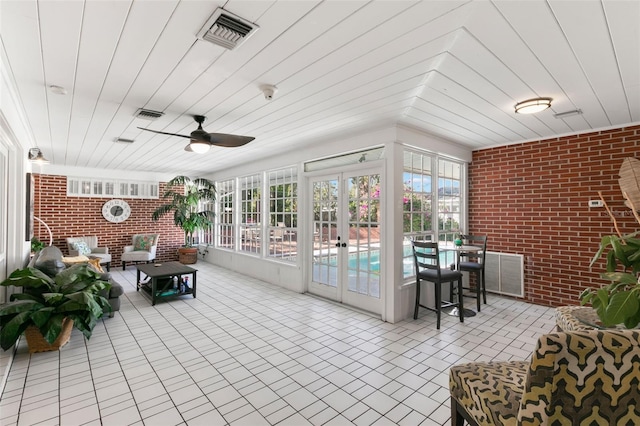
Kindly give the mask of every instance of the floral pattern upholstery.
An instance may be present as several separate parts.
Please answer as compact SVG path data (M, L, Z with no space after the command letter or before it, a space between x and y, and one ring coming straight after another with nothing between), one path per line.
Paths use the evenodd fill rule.
M155 234L142 234L134 237L134 246L133 251L144 251L151 252L151 247L155 245Z
M479 425L636 425L640 418L640 330L584 330L580 331L551 333L540 337L530 362L505 362L471 363L452 367L450 371L450 385L452 409L452 424L456 424L456 410Z

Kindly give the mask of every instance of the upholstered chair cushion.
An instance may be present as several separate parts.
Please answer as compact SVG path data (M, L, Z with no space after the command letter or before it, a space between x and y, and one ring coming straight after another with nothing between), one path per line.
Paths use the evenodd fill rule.
M451 367L450 373L450 388L452 400L453 416L463 410L465 416L479 425L576 425L582 426L599 425L621 425L636 424L640 418L640 330L624 330L610 329L552 333L540 337L528 367L511 362L473 363Z
M514 361L512 362L483 362L471 363L453 366L450 371L450 384L451 394L480 425L516 425L518 409L524 388L524 384L529 365L529 361Z
M518 417L519 422L526 425L541 424L560 424L587 425L600 424L617 425L636 424L640 418L640 330L588 330L566 333L551 333L540 338L531 363Z

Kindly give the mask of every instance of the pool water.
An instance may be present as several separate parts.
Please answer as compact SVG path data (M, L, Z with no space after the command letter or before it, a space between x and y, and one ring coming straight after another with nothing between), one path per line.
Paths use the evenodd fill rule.
M373 250L369 252L365 251L348 255L348 270L358 270L369 271L375 273L379 273L380 269L380 250ZM409 277L415 275L412 247L405 245L403 249L403 277ZM454 261L453 256L453 252L447 252L443 251L440 255L440 259L441 265L448 265ZM337 266L337 256L332 256L329 261L330 266Z

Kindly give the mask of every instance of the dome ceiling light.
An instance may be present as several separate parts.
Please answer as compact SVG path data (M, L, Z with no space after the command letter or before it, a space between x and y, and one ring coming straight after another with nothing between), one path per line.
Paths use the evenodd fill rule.
M531 114L539 112L544 110L550 107L551 105L552 98L535 98L520 102L515 105L515 112L521 114Z

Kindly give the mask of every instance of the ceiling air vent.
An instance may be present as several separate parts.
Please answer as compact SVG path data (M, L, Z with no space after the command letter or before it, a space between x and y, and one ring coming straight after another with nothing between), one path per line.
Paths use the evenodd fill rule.
M237 47L249 38L260 27L229 12L222 9L218 8L199 32L197 36L198 38L221 46L227 49L231 50Z
M154 120L164 115L164 113L162 112L145 109L142 108L137 110L135 116L142 119L149 120Z
M124 143L133 143L134 141L133 139L121 138L119 137L115 139L115 142Z

